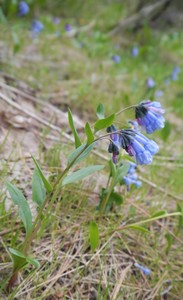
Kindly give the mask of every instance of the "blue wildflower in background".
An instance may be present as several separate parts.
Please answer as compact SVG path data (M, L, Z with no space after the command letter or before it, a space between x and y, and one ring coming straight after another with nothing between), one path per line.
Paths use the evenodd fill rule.
M164 95L163 91L161 90L157 90L155 93L155 97L160 98Z
M24 16L29 13L29 8L28 4L24 1L20 1L18 8L18 15L20 16Z
M146 84L147 88L151 89L151 88L155 87L155 80L154 82L153 78L149 77L148 79L147 77Z
M174 81L178 80L178 76L180 72L180 68L177 66L176 65L170 75L171 80Z
M134 266L139 269L139 270L143 272L143 274L148 276L149 275L151 274L151 270L146 267L143 266L137 263L134 263Z
M65 31L68 32L72 31L72 29L73 29L71 24L66 24L65 27Z
M53 22L56 26L57 25L60 23L60 19L57 17L53 17Z
M143 183L139 180L138 179L137 173L135 172L136 170L136 164L132 162L130 162L129 171L128 169L127 175L123 177L123 179L128 191L130 190L130 185L133 184L138 188L140 188L142 184Z
M121 144L120 141L120 137L119 133L112 133L118 130L116 128L114 125L111 125L111 126L107 128L107 132L112 134L110 134L110 139L111 141L108 148L108 152L113 154L112 159L115 164L117 164L118 160L118 156L120 151Z
M134 46L131 51L131 56L134 57L138 56L139 52L139 50L137 46Z
M112 58L113 61L118 64L118 62L119 64L121 59L119 55L113 55Z
M146 133L150 134L154 132L155 130L162 129L164 126L165 120L163 116L164 111L162 108L160 103L155 101L156 102L152 102L149 100L145 100L147 101L143 101L137 106L136 107L135 112L135 116L138 123L146 132Z
M32 23L32 29L33 37L37 36L44 28L44 25L38 20L34 20Z

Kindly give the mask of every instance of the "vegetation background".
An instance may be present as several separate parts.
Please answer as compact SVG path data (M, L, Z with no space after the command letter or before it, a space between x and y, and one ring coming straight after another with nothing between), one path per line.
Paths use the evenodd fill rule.
M120 0L54 0L27 0L30 10L26 16L20 17L18 11L19 0L0 0L0 7L0 199L0 299L113 299L140 299L182 299L183 291L182 231L183 221L182 216L163 218L146 224L141 228L118 230L121 225L138 222L150 217L183 210L182 168L183 168L182 140L183 122L183 2L167 0L144 1ZM5 188L5 181L12 181L23 190L31 205L32 213L36 214L36 208L31 202L31 184L33 168L31 153L39 160L45 173L52 179L66 166L68 154L74 149L72 134L68 125L67 114L68 107L72 110L78 131L83 137L83 127L86 121L93 123L96 119L96 108L99 103L104 103L107 115L148 98L161 102L166 111L166 125L163 130L155 133L152 137L159 143L160 149L151 166L138 167L139 176L144 185L139 189L132 188L128 193L122 187L123 204L99 219L96 213L96 207L99 201L99 190L107 183L107 169L83 182L67 187L54 205L52 214L43 218L41 230L34 242L32 254L40 261L40 268L36 270L31 266L22 273L19 284L9 295L4 291L11 273L12 263L8 248L17 246L23 240L24 232L22 224ZM80 165L103 164L110 156L107 152L108 146L105 142L97 148L100 156L92 154ZM89 238L89 221L95 221L98 225L100 242L96 251L91 250ZM31 24L34 19L40 20L45 27L35 39L31 36ZM123 127L127 119L133 119L132 112L120 116L117 125ZM151 270L151 274L147 276L134 266L135 261ZM147 88L147 78L153 78L156 85L152 88ZM138 47L138 54L134 57L131 50ZM177 76L173 73L176 66L179 70ZM71 25L71 31L67 30L67 25Z

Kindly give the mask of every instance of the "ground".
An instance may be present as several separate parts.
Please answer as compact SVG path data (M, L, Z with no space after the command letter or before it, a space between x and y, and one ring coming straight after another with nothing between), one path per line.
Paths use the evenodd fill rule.
M117 37L108 37L99 21L96 25L89 19L87 29L71 37L66 34L63 29L67 19L63 19L60 24L49 27L51 16L44 15L42 21L48 21L44 31L35 39L31 38L28 24L29 20L12 20L0 26L0 62L1 66L0 79L0 183L1 187L0 200L1 221L0 226L1 237L0 280L1 299L132 299L182 299L183 290L182 285L182 218L178 216L163 218L144 224L142 228L123 228L127 224L134 224L150 217L161 215L162 211L172 213L181 210L183 197L182 180L183 157L182 152L183 108L182 91L183 31L178 29L152 30L146 25L136 33L129 32ZM34 165L30 155L34 155L39 162L45 175L52 181L66 167L68 155L74 150L73 138L67 119L67 109L71 109L80 137L84 139L84 125L87 120L92 124L96 119L96 108L99 103L104 103L107 115L130 105L136 104L147 98L160 101L165 109L166 126L164 130L154 133L153 138L161 148L150 166L138 166L138 174L143 183L140 189L131 188L129 193L123 186L120 190L124 200L122 205L102 216L98 214L96 207L99 201L99 189L106 186L108 169L106 159L111 157L107 150L108 142L99 143L95 149L80 166L95 164L106 164L105 169L80 183L68 185L53 204L52 214L43 216L41 229L32 244L31 255L40 262L40 268L29 267L21 273L19 285L8 294L4 291L12 270L12 262L8 251L9 247L16 248L23 240L25 233L21 222L5 188L5 181L11 181L22 189L30 204L34 218L37 212L35 206L31 201L31 181ZM91 251L89 237L89 221L94 221L98 224L100 241L96 251ZM134 118L130 111L118 117L117 127L124 126L126 120ZM180 73L176 81L168 79L175 65L180 67ZM134 266L135 261L151 270L151 274L147 276ZM156 81L156 86L151 90L146 88L146 80L150 76ZM135 57L130 56L133 45L139 45L139 55ZM121 59L118 64L112 60L112 55L119 55ZM157 99L156 90L163 90L163 95ZM77 25L77 29L85 25ZM62 34L57 34L60 29Z

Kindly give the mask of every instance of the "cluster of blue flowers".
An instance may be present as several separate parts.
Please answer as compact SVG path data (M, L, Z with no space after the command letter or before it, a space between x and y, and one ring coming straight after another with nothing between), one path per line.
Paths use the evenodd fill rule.
M123 177L123 179L128 191L130 190L130 185L133 184L138 188L140 188L142 184L142 183L139 179L138 181L138 176L136 172L136 164L132 162L130 162L129 167L129 169L126 176Z
M108 152L112 153L112 158L114 163L117 164L118 160L118 156L120 152L120 148L124 149L129 155L135 158L137 164L141 165L146 164L151 164L153 157L159 150L159 148L155 141L148 138L144 135L138 130L131 129L127 129L117 130L115 126L112 125L107 128L107 132L110 133L110 142ZM162 115L164 112L159 102L152 102L149 100L143 101L135 107L135 113L136 119L140 127L146 131L146 133L150 134L154 132L155 130L163 128L165 120Z

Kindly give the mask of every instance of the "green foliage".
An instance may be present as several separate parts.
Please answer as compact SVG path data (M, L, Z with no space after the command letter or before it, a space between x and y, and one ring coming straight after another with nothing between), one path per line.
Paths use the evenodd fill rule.
M171 131L171 123L170 122L166 120L165 122L165 126L161 131L161 136L164 142L165 141L166 142L170 135Z
M68 160L68 165L75 159L75 164L80 162L85 158L87 157L94 147L95 145L95 143L93 143L88 146L86 144L83 144L77 148L69 155ZM76 159L76 157L77 157L79 158ZM81 153L81 155L78 154ZM85 147L87 146L87 148Z
M95 251L99 244L99 232L98 227L96 223L97 222L91 221L90 224L90 246L93 252L94 251Z
M11 255L13 262L13 272L18 271L20 270L28 264L30 264L34 266L35 268L39 268L40 266L39 262L35 259L24 255L23 253L18 250L11 248L9 248L9 251Z
M27 234L31 231L32 227L32 217L30 209L26 199L25 198L22 193L17 187L12 184L8 182L6 185L12 199L14 203L18 206L19 212L20 217L24 225Z
M45 199L46 195L46 190L39 172L37 168L35 168L33 173L32 184L32 200L37 203L38 206L41 207Z
M105 167L101 165L93 165L95 166L90 166L74 172L69 175L63 179L62 186L66 186L65 185L79 181L92 174L97 171L101 170Z
M104 129L113 124L115 118L115 114L113 114L105 118L101 119L97 121L96 122L94 125L95 132L99 131L100 130Z
M68 119L70 127L74 136L75 142L75 148L79 148L77 147L81 146L81 142L79 136L75 127L71 111L70 110L69 108L68 113Z
M43 183L47 192L52 192L53 188L52 186L46 178L43 173L39 165L34 157L32 155L32 158L34 162L38 172Z
M103 105L103 104L100 103L97 108L96 113L98 118L100 119L104 119L105 115L105 109Z
M89 123L87 122L85 126L85 131L87 138L87 144L90 145L94 140L94 136L91 128Z

